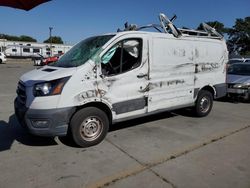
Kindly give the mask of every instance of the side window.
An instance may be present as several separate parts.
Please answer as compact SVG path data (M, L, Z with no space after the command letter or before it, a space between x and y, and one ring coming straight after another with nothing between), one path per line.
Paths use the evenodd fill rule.
M30 49L28 48L23 48L23 52L25 52L29 53L30 51Z
M139 66L140 66L141 62L142 50L142 40L140 39L128 39L120 42L115 45L104 54L102 58L102 73L109 76L111 75L115 75L123 73L131 70Z
M38 49L34 48L33 51L33 53L40 53L40 49Z

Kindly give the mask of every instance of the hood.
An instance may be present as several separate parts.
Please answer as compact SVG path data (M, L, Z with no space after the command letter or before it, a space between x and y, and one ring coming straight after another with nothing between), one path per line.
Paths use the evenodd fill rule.
M70 76L72 76L75 71L77 70L75 67L71 68L64 68L58 67L44 66L44 67L30 71L21 76L20 80L25 83L26 86L31 86L35 84L36 83L41 83L41 82L54 80Z
M227 83L250 83L250 76L235 75L229 74L227 76Z

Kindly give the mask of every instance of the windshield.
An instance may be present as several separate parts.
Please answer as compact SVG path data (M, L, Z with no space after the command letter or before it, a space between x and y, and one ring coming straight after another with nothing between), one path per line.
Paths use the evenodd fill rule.
M108 42L114 35L106 35L104 36L100 36L88 38L79 43L72 48L66 53L56 62L52 64L51 65L51 66L62 67L77 67L84 64L86 62L98 52L104 44Z
M239 75L250 76L250 64L249 64L243 63L245 64L233 64L233 65L229 67L228 72L228 74Z

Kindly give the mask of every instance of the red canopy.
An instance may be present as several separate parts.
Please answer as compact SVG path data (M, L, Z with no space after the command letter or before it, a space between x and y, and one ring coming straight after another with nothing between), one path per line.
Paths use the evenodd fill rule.
M50 1L51 0L0 0L0 6L6 6L14 8L22 9L27 11L39 5L40 4Z

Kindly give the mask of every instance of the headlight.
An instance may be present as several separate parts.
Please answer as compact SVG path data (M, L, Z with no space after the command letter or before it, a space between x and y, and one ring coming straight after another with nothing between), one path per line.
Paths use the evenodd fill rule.
M248 89L250 87L250 83L242 83L240 84L235 84L233 87L237 89Z
M39 83L40 84L35 84L33 89L33 93L35 97L49 96L53 95L57 95L61 94L62 91L64 86L69 79L71 77L66 77L64 78L55 80L47 82Z
M44 83L40 84L36 84L35 86L35 89L36 93L39 92L43 95L48 95L50 93L52 86L52 84L50 83Z

